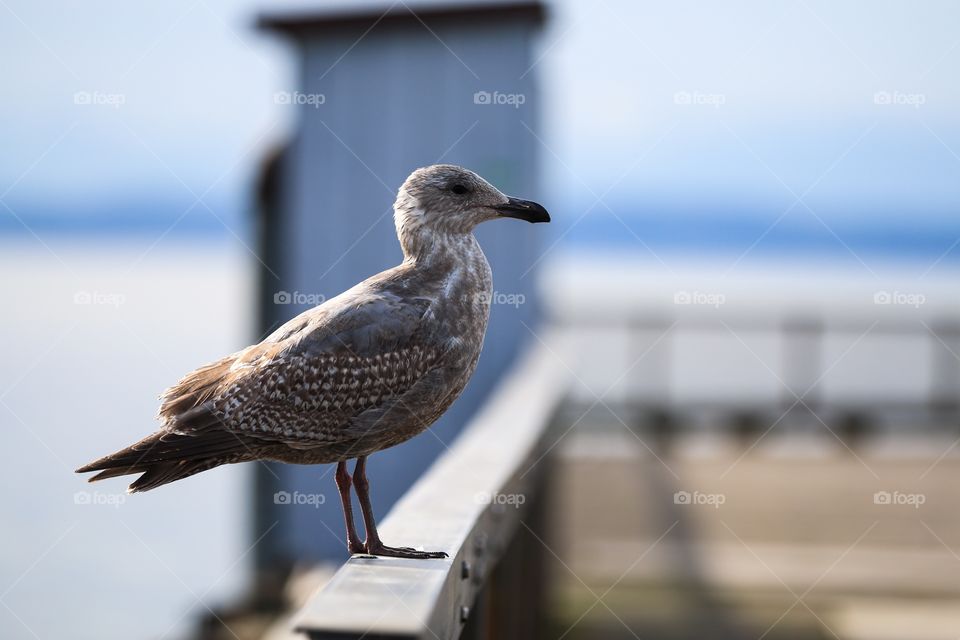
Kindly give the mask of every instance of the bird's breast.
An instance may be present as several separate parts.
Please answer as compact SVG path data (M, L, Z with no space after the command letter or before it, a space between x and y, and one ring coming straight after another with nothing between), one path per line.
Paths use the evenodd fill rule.
M487 326L493 287L490 268L485 258L478 248L476 253L450 269L443 282L443 300L449 311L444 315L448 321L448 330L452 339L473 343L481 342Z
M424 288L430 291L431 302L425 319L430 325L427 330L434 340L443 345L444 361L451 369L450 374L471 374L481 350L488 320L493 287L490 266L474 237L468 234L442 244L435 245L433 254L417 264L414 279L421 283L431 283Z

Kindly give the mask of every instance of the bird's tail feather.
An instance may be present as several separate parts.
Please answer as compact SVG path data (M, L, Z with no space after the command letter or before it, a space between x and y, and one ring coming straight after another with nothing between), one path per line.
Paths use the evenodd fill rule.
M128 488L128 493L133 493L147 491L168 483L176 481L217 466L226 462L222 460L208 459L206 460L173 462L153 464L135 481Z
M89 478L87 482L94 482L106 479L130 474L143 472L147 470L149 466L143 465L139 465L135 467L123 467L104 470Z
M243 436L225 431L220 430L191 435L186 435L169 432L157 432L126 448L76 469L78 473L100 471L88 480L93 482L119 476L138 473L143 474L127 488L129 492L146 491L226 463L237 462L250 458L251 449Z

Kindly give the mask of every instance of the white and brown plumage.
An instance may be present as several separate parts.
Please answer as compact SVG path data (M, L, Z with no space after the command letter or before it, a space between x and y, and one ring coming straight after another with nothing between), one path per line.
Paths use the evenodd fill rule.
M263 341L188 374L161 396L160 430L129 447L79 468L78 472L100 471L90 481L137 473L143 474L128 487L131 492L148 490L223 464L263 459L302 464L338 463L336 478L342 499L350 551L405 557L444 557L443 553L388 547L379 540L369 498L365 466L367 455L405 441L431 425L460 394L475 369L487 325L492 289L491 270L472 232L478 223L505 216L535 222L550 221L546 211L538 204L505 196L475 173L453 165L436 165L414 171L401 188L394 206L397 232L405 260L398 266L371 277L338 296L290 320ZM349 491L355 483L367 535L361 542L354 527ZM357 458L352 479L347 470L346 461Z

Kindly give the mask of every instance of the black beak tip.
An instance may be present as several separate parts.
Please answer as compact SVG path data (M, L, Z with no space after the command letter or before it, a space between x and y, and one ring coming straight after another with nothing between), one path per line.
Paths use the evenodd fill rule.
M551 221L549 214L543 206L535 202L510 197L507 203L494 208L501 216L514 218L526 221L532 223L546 223Z

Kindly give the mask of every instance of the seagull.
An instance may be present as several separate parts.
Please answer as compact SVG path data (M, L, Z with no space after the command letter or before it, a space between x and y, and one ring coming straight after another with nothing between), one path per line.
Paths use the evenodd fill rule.
M159 430L128 447L77 469L78 473L98 471L89 481L142 473L128 488L128 493L147 491L227 463L264 460L298 464L337 464L335 479L342 503L349 552L403 558L444 558L447 553L386 546L378 536L366 472L367 456L410 439L432 425L460 395L475 369L484 341L493 289L490 267L472 231L477 224L500 218L514 218L532 223L549 222L550 216L541 204L506 196L473 171L444 163L415 170L400 187L394 206L394 220L403 255L402 263L369 278L337 296L293 318L262 341L191 372L160 396ZM352 511L351 485L355 486L365 530L364 541L358 535ZM346 463L356 460L352 477Z

